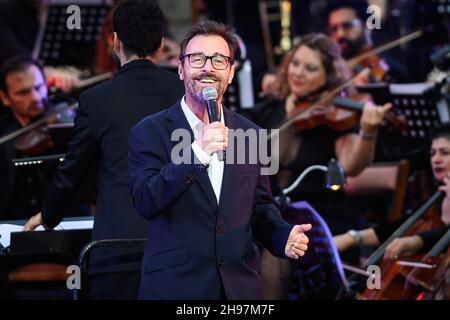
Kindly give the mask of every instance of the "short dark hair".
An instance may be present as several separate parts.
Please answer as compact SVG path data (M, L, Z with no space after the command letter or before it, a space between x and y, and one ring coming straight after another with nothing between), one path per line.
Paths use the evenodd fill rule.
M0 68L0 90L7 92L8 89L6 79L9 74L20 71L24 71L33 65L37 67L40 71L45 80L45 76L43 70L40 64L35 60L28 56L24 55L18 55L9 58L3 62Z
M440 138L444 138L450 141L450 122L445 122L436 126L431 129L429 134L430 138L430 140L432 140Z
M237 40L235 30L231 26L210 20L203 20L189 27L186 33L180 44L180 60L185 56L186 48L190 40L196 36L201 35L214 35L222 37L227 43L230 51L230 66L234 63L235 54L237 46Z
M153 54L159 47L162 41L164 25L164 17L162 12L157 3L152 0L128 0L122 2L115 8L113 16L113 27L124 47L124 51L127 56L134 54L141 58Z
M332 1L326 6L325 11L325 16L327 20L327 24L330 15L333 12L343 8L349 8L353 10L357 16L361 21L366 21L369 16L367 12L367 1L355 0L338 0L336 1Z

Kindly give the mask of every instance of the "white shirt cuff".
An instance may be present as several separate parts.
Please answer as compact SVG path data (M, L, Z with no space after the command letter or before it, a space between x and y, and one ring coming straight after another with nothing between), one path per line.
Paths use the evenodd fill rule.
M191 146L197 158L201 161L203 165L209 165L212 159L212 156L209 155L201 149L201 147L196 143L198 142L194 141Z

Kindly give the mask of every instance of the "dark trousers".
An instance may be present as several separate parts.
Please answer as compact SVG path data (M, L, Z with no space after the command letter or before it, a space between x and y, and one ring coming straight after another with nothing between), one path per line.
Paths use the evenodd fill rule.
M137 299L140 280L140 272L116 272L114 273L94 274L89 277L90 284L91 300L135 300Z

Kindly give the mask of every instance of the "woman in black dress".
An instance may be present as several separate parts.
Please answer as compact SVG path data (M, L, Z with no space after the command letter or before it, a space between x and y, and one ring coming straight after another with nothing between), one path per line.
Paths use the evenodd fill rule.
M372 161L377 131L386 111L390 108L390 104L380 107L366 102L359 123L349 130L337 131L325 125L320 125L308 130L297 131L294 127L290 127L280 133L280 150L279 155L280 169L276 177L272 177L272 187L275 194L292 183L305 169L312 165L326 165L331 158L338 159L347 176L357 175ZM339 46L330 38L323 34L314 33L303 37L284 58L277 75L274 96L251 109L251 119L264 128L269 129L277 128L284 122L299 103L312 103L320 98L322 93L332 89L350 77L349 69L341 56ZM342 192L327 191L324 187L324 174L320 172L311 172L289 196L294 201L306 200L324 217L334 235L358 226L358 217L351 212L345 203ZM352 89L348 87L343 94L350 94Z

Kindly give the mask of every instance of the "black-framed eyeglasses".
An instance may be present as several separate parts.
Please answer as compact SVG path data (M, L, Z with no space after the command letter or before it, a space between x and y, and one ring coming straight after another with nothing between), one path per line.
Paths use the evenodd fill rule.
M330 34L335 34L338 30L341 27L344 31L348 31L355 26L361 25L361 21L358 19L354 19L350 21L346 21L340 24L330 25L328 29Z
M205 65L207 60L210 59L213 67L214 68L218 70L223 70L227 68L230 63L231 59L231 58L220 54L216 54L211 56L206 56L205 54L201 53L194 53L190 54L187 54L183 56L180 57L180 60L183 60L184 58L188 58L189 65L193 68L203 68Z

